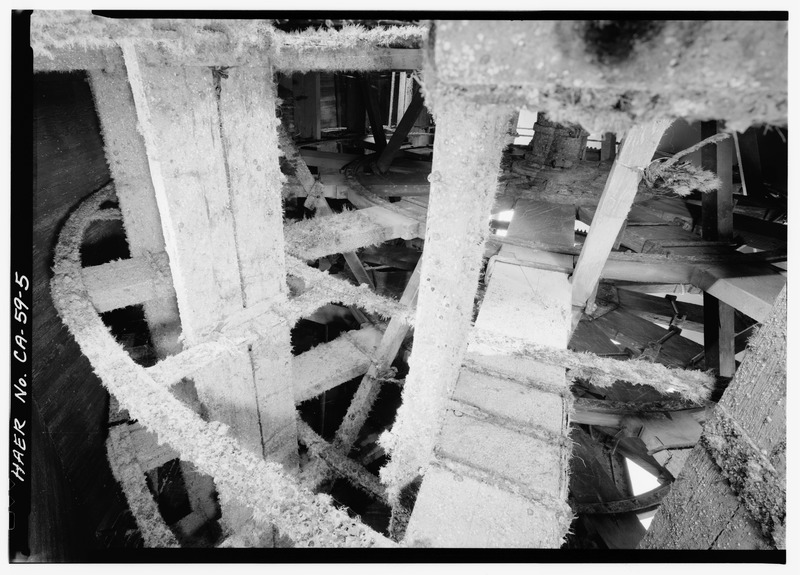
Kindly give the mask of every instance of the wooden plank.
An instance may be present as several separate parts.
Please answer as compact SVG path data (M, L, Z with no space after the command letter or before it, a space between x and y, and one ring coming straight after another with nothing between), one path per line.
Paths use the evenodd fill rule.
M660 322L669 324L674 314L674 308L668 299L661 297L624 290L617 290L618 297L621 309L652 322ZM686 316L682 324L678 327L703 332L703 306L689 303L676 301L675 305L680 313Z
M103 136L107 160L114 182L115 191L123 217L123 222L131 257L164 252L164 242L159 213L148 164L144 141L137 128L136 109L124 66L102 70L90 70L88 75ZM180 319L174 292L170 287L169 292L160 291L158 296L145 299L143 309L156 353L162 358L180 351Z
M279 166L278 121L275 116L276 97L271 67L228 69L227 77L217 76L219 114L230 196L230 206L235 224L234 229L243 307L248 308L276 297L286 297L285 249L282 228L283 215ZM277 325L270 336L253 345L250 352L260 437L264 456L283 465L290 472L298 466L296 417L292 392L287 382L291 381L291 351L289 325Z
M773 268L766 266L758 266L739 265L735 266L718 266L698 267L692 277L692 283L711 295L760 322L766 318L777 296L786 283L786 278Z
M720 190L704 193L702 199L702 235L705 240L714 241L720 240L729 241L733 238L732 159L729 147L719 144L705 146L701 151L703 169L720 174L720 168L724 169L720 178L724 185ZM733 377L735 370L735 351L734 308L718 300L710 294L705 293L703 306L705 319L704 340L706 367L715 370L722 377ZM705 139L716 134L718 130L717 121L701 122L701 137Z
M321 344L293 358L292 368L294 401L299 404L354 378L364 374L372 363L372 355L377 347L381 334L375 327L368 327L352 332L347 332L333 341Z
M139 54L133 44L125 42L122 48L147 153L180 312L185 343L190 346L200 342L206 331L247 304L252 305L277 286L285 291L281 221L277 136L270 70L232 71L223 88L222 77L205 68L141 67ZM249 352L246 347L206 367L194 377L195 388L210 417L226 424L245 447L260 456L276 454L288 464L296 466L296 431L279 416L270 420L264 430L281 429L281 433L262 435L261 407L267 417L282 410L281 394L286 394L293 415L294 405L291 390L268 388L288 381L290 349L288 327L278 326L272 345L277 346L269 355L261 345ZM236 503L224 509L224 521L233 527L242 523L249 511ZM249 241L271 252L276 267L263 278L266 268L255 250L245 245ZM294 436L291 450L285 441L287 436ZM252 163L250 153L263 160Z
M573 330L577 324L584 309L596 287L615 240L629 211L638 188L642 170L648 165L664 132L671 122L667 121L655 121L642 125L634 126L627 135L610 173L598 206L595 219L591 227L572 276L572 303L574 307L572 323Z
M406 336L410 330L410 326L401 316L393 316L390 321L361 381L335 434L334 444L338 450L348 454L352 449L376 401L382 385L381 378L394 361ZM420 259L404 290L399 303L406 308L412 308L416 305L420 284L420 272L422 259ZM328 474L320 462L316 462L313 469L308 471L308 477L316 478L311 480L318 485L327 478Z
M396 70L421 70L423 57L421 48L389 48L381 46L371 46L365 43L356 49L339 44L332 47L315 46L310 37L307 45L301 47L291 46L284 46L275 54L275 65L277 70L289 72L296 70L327 70L331 71L352 70L373 71Z
M587 425L621 428L625 425L625 421L627 417L645 414L650 410L658 415L665 413L672 415L679 412L684 412L696 422L702 426L711 410L704 408L666 410L657 404L647 407L640 404L628 404L620 402L600 400L593 400L585 398L575 398L574 411L570 419L572 423Z
M524 240L568 247L574 247L574 231L575 209L571 206L526 199L519 199L513 206L513 216L508 229L508 237Z
M713 461L702 447L698 446L694 450L669 494L662 502L649 529L639 545L641 549L766 549L758 528L720 475Z
M349 452L356 440L376 399L381 386L380 376L389 368L394 361L406 336L410 332L410 327L402 317L393 317L389 322L369 367L356 392L349 406L346 414L336 433L335 443L345 452ZM420 284L420 274L422 259L420 259L406 286L400 299L400 305L412 309L416 306Z
M337 171L345 165L363 156L356 154L348 154L320 151L303 147L299 151L301 156L308 166L313 166L323 170L332 170Z
M578 325L573 333L569 343L569 348L575 351L585 351L594 353L599 355L608 354L617 354L622 352L621 348L614 344L606 334L596 325L591 321L581 321Z
M133 305L175 297L175 292L172 286L168 258L165 252L161 252L151 257L144 256L111 262L102 265L83 268L83 277L90 299L98 312L101 313Z
M743 183L745 193L749 197L758 199L765 198L765 192L763 182L760 154L757 131L761 128L755 127L750 127L745 132L736 134L736 142L738 145L739 168Z
M701 238L691 232L685 230L678 226L633 226L626 229L622 239L621 244L626 247L635 251L646 253L663 253L666 251L659 245L686 241L699 242Z

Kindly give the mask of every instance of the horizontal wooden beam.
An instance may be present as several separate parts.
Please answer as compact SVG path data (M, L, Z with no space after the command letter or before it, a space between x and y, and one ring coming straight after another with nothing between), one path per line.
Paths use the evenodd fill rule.
M335 253L349 252L364 246L377 244L395 238L411 239L425 235L419 222L380 207L366 209L332 216L318 220L310 220L286 226L285 235L287 252L308 259L314 259ZM175 297L167 254L163 252L84 268L82 273L91 300L98 312L101 313L165 297ZM353 224L359 222L364 226L355 228Z
M313 46L310 42L304 46L282 46L275 56L275 66L278 71L290 72L299 71L371 71L394 70L419 70L422 66L423 53L422 49L377 47L364 44L358 47L336 46L323 47Z
M768 266L738 266L716 266L700 267L696 269L692 276L692 283L719 300L744 313L757 321L762 322L768 315L778 295L786 284L786 277L774 269Z
M292 370L293 374L293 389L296 404L306 401L345 382L365 374L372 362L372 357L382 336L381 332L376 327L366 327L362 329L346 332L330 342L324 343L294 357Z
M169 265L169 259L165 251L156 254L115 261L100 265L83 268L82 273L84 282L89 292L89 296L97 311L101 313L162 298L175 297Z
M418 48L393 48L385 46L394 32L386 32L383 39L380 30L346 31L315 30L299 33L285 33L274 29L268 20L109 18L94 15L87 11L35 11L31 19L31 46L34 52L34 70L39 71L58 71L102 69L113 63L122 63L117 43L132 40L143 48L144 65L167 64L179 66L272 66L279 71L348 70L416 70L422 67L422 50ZM420 44L424 28L407 26L401 30L408 45Z

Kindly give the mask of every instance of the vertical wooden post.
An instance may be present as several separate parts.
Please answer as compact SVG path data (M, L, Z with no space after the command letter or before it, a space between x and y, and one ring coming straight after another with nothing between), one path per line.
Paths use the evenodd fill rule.
M431 190L415 326L415 345L409 361L410 369L403 391L403 401L391 432L383 436L382 442L391 454L391 462L380 472L390 497L396 502L401 489L428 467L446 399L457 380L466 346L478 276L499 172L501 154L506 142L510 111L501 107L465 103L443 96L437 102L437 129L431 178Z
M227 316L266 299L286 297L282 226L281 191L282 178L279 170L274 88L270 68L234 68L223 74L207 67L142 66L134 43L124 42L123 52L145 145L180 312L185 342L190 346L202 341ZM241 444L257 454L282 462L289 471L297 468L295 409L291 389L289 326L277 326L272 338L203 369L193 377L198 395L210 418L228 425ZM233 530L246 521L250 511L231 502L232 494L220 492L224 520Z
M277 127L275 89L270 68L231 68L226 79L219 78L219 112L236 242L243 302L243 307L250 307L268 299L287 296L281 188L282 177L278 161L279 151ZM291 354L289 325L276 327L272 336L253 346L250 352L252 363L262 448L265 457L281 463L290 471L298 467L296 418L291 383Z
M715 145L708 145L701 149L702 167L719 175L723 185L719 191L704 193L702 200L702 221L703 239L710 241L724 240L729 241L733 239L732 155L732 142L728 139ZM707 368L717 370L721 377L732 377L735 370L735 345L734 308L712 296L704 292L704 341L706 364ZM717 121L701 122L701 140L717 134Z
M103 134L107 159L114 182L131 256L139 257L164 251L164 237L144 141L137 127L137 114L126 71L119 68L115 70L90 70L88 73ZM161 358L181 352L182 346L179 341L181 326L177 301L173 298L146 301L142 306L157 356ZM203 523L218 513L213 479L197 472L192 463L180 462L192 511L203 519Z

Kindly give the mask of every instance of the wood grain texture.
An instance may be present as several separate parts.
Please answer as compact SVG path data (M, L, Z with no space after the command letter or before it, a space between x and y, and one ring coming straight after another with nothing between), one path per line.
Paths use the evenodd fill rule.
M576 265L572 280L572 305L582 309L586 304L596 287L609 254L632 205L641 178L642 170L650 163L657 146L670 122L662 120L658 120L642 125L633 127L627 135L610 172L591 227ZM573 317L573 328L578 324Z
M701 444L694 448L677 483L663 504L642 544L642 548L765 548L786 546L781 501L785 491L786 385L786 291L783 289L767 321L753 341L733 381L723 396L714 414L706 424Z

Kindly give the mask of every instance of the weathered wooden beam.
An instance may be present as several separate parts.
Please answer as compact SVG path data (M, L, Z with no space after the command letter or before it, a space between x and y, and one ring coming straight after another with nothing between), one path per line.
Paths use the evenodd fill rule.
M597 400L581 398L575 398L574 411L570 417L570 422L578 424L622 428L625 424L626 418L645 415L652 413L659 414L667 413L671 416L680 412L688 415L696 422L702 425L714 409L710 407L687 408L676 405L674 409L670 409L654 404L633 404L602 400Z
M691 284L681 283L655 284L651 284L643 283L641 284L630 281L614 281L614 285L619 289L643 293L663 293L686 294L699 294L703 291Z
M281 195L274 94L271 68L235 68L223 75L206 68L149 66L142 62L139 49L130 41L124 41L122 49L149 161L186 342L190 346L200 343L205 331L231 314L275 296L286 297ZM290 345L288 325L276 324L269 343L240 348L237 353L204 368L194 379L199 398L212 418L229 425L236 438L261 457L270 457L296 470L298 458L293 396L283 382L290 380ZM245 519L247 510L237 504L224 511L224 521L235 527Z
M381 207L375 206L369 208L344 212L324 217L290 223L283 228L286 241L286 247L289 254L307 260L313 260L328 255L339 253L352 252L359 248L382 243L394 238L412 239L421 236L420 222Z
M89 70L88 75L102 131L106 154L120 208L131 257L135 258L139 256L152 257L158 268L169 277L169 261L156 261L157 255L164 251L164 242L159 213L151 178L143 139L137 128L136 110L124 66L102 70ZM174 292L170 286L169 290L159 292L158 297L152 297L144 301L143 309L156 353L162 358L181 349L178 339L180 332L180 319Z
M691 283L723 302L760 322L766 318L779 293L786 283L786 277L770 266L736 265L734 266L698 266L693 273Z
M503 102L564 117L564 94L586 91L607 93L608 103L599 117L596 107L570 107L569 119L600 130L618 131L655 118L678 117L725 120L728 127L740 131L755 123L785 124L787 115L787 22L709 21L645 21L627 30L620 21L521 21L435 20L431 45L435 75L426 76L426 85L445 91L459 91L463 98L477 102ZM612 108L634 91L635 99L620 110ZM746 36L760 49L753 51L738 42ZM472 47L470 59L460 57L460 46ZM634 41L638 43L635 52L623 47ZM687 109L686 90L695 94ZM639 41L642 31L648 30L648 40ZM537 50L531 50L529 40L535 37ZM720 83L731 88L719 95ZM614 37L614 42L608 44L598 38ZM646 105L658 95L658 105Z
M662 485L642 494L619 500L593 503L587 503L571 502L572 509L578 514L612 514L642 512L658 507L663 499L669 492L671 488L671 484Z
M723 395L712 416L706 423L700 445L695 447L681 475L659 510L641 547L651 549L684 548L785 548L786 432L786 332L787 326L786 293L783 289L746 355L732 382Z
M663 120L657 120L647 124L633 127L627 135L609 175L591 227L572 276L573 329L577 324L583 311L596 287L615 240L630 209L644 168L648 166L664 132L671 122Z
M421 91L417 88L414 92L412 99L385 148L380 153L380 155L376 163L376 167L379 173L386 173L391 165L392 161L399 151L402 144L413 127L417 118L424 107L424 99Z
M387 326L369 369L360 384L358 389L336 434L335 444L347 452L354 444L376 399L381 386L380 378L391 366L399 351L401 345L411 328L403 317L393 317ZM421 257L407 284L399 303L411 310L415 309L420 286Z
M271 66L260 68L243 68L227 70L227 76L215 75L219 101L218 105L223 148L226 155L227 177L230 190L230 206L235 223L236 248L242 293L242 305L246 308L276 297L285 298L287 294L284 238L280 225L282 218L281 175L278 162L279 149L277 129L278 123L274 113L276 98ZM298 464L296 423L292 391L284 383L291 375L291 359L289 325L276 326L271 339L254 344L250 350L263 453L272 460L281 462L289 470L296 469Z
M338 475L344 478L354 486L370 496L383 502L387 502L385 489L376 476L371 473L362 465L348 457L346 453L327 441L318 434L306 423L298 417L298 425L300 441L306 446L311 455Z
M101 313L133 305L175 297L167 253L162 251L149 257L142 256L107 263L102 265L83 268L82 273L91 300L97 311Z
M703 169L717 173L723 186L718 190L705 193L702 199L702 236L705 241L731 241L734 235L733 222L732 169L731 140L727 139L722 142L705 146L701 151ZM722 377L732 378L736 368L735 351L734 308L708 293L704 293L703 301L704 319L704 343L706 367L714 370ZM718 127L716 121L701 122L701 138L705 139L717 135Z
M371 357L364 375L349 405L345 415L335 434L334 445L341 452L350 453L376 401L382 385L382 379L396 357L404 340L411 328L406 318L398 315L391 319L373 356ZM405 288L399 304L410 311L415 308L420 285L420 271L422 259L420 259ZM308 473L312 478L311 482L318 486L327 476L325 469L317 463Z
M260 67L272 64L282 72L334 70L418 70L422 64L422 50L418 48L391 48L386 45L401 37L406 44L412 45L421 43L424 28L412 26L393 31L369 30L354 34L352 29L344 31L312 30L299 33L275 31L268 20L190 19L155 19L107 18L93 15L87 11L35 11L31 23L35 71L97 70L107 68L110 63L122 64L117 43L127 40L146 41L159 45L159 52L147 56L146 63L185 66L247 66ZM193 50L186 50L186 38L192 38Z
M382 335L380 331L373 327L367 327L360 330L347 332L330 342L321 344L295 357L292 364L294 401L298 404L313 398L343 383L366 373L370 366Z

